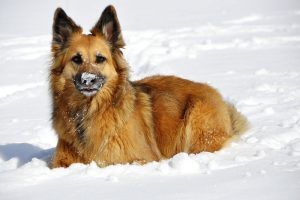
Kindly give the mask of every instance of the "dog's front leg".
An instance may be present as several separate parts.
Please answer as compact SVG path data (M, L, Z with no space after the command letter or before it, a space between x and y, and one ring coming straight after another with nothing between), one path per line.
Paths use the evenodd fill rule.
M80 156L75 148L68 143L61 139L59 139L57 145L56 150L52 159L51 166L51 168L66 167L67 167L74 163L86 163L86 161Z

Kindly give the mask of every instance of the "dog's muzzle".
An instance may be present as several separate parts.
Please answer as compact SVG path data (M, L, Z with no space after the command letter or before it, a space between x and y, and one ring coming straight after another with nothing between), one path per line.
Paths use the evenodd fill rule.
M74 82L75 86L80 92L86 96L91 96L96 94L103 86L105 82L105 77L101 75L98 75L90 73L85 72L83 73L78 73L74 78Z

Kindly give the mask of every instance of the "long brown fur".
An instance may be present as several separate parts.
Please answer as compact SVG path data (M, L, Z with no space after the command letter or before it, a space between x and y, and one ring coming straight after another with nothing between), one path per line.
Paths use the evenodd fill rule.
M53 62L50 73L50 83L53 100L53 112L52 116L53 126L58 136L58 142L52 162L52 167L67 167L73 163L89 163L94 160L99 166L105 166L113 164L138 162L143 163L169 158L180 152L197 153L204 151L214 152L220 149L234 136L246 130L247 124L246 118L236 111L234 106L224 101L219 93L213 88L206 84L198 83L172 76L152 76L139 81L132 82L128 80L128 66L122 54L121 49L125 45L115 10L112 6L108 6L103 12L99 20L89 35L82 34L82 29L78 26L66 15L62 9L58 8L54 16L52 48ZM75 75L80 72L88 72L102 74L108 79L103 87L93 96L89 97L82 94L75 87L73 81ZM72 56L79 52L84 59L82 65L76 66L71 60ZM101 64L95 64L94 59L95 54L100 52L107 60Z

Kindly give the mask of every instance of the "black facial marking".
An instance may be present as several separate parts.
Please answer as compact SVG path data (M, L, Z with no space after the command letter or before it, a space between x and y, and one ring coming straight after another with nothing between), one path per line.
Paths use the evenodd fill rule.
M103 75L88 73L89 72L85 72L83 73L77 73L73 78L73 82L77 90L78 90L83 94L86 96L93 96L102 88L106 81L106 79Z

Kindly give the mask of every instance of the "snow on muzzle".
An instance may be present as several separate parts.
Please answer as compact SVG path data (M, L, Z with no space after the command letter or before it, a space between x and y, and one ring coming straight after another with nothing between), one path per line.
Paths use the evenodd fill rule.
M78 73L74 78L74 83L76 88L83 94L87 96L91 96L96 94L103 86L105 82L105 77L101 75L97 75L92 73L83 72L85 73Z

